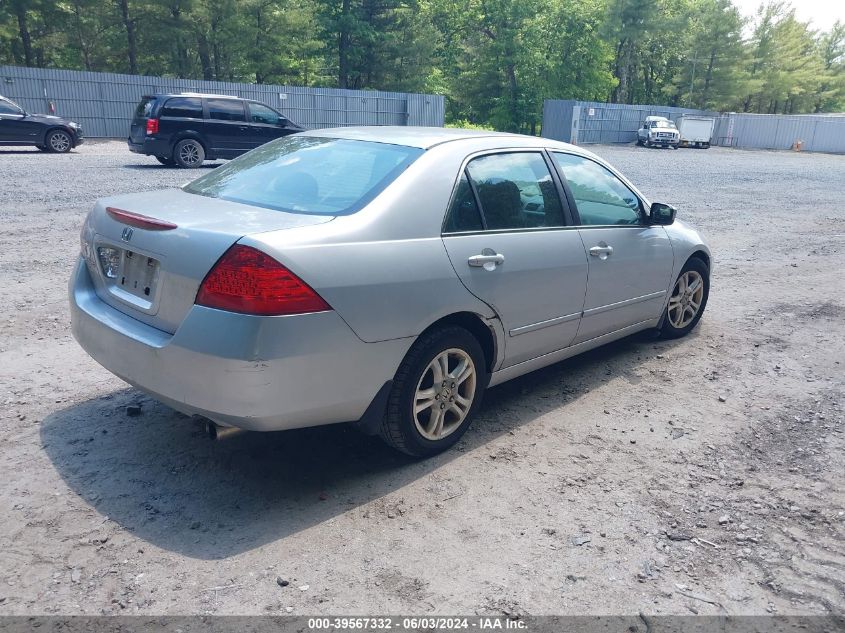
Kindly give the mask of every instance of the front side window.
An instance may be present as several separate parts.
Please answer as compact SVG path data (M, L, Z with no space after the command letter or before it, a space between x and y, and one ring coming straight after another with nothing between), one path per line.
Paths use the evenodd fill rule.
M265 144L195 180L184 187L186 192L282 211L320 215L349 215L361 209L406 169L424 151L418 148L373 142L294 135Z
M606 168L589 159L565 153L555 152L553 154L568 184L574 198L582 225L635 225L641 223L640 203L636 195Z
M202 119L203 115L202 100L197 97L175 97L167 100L160 113L160 117L177 117Z
M22 114L22 110L15 104L9 101L0 98L0 114L14 114L18 115Z
M268 107L262 104L250 102L249 107L251 119L252 123L257 123L273 125L278 125L284 122L284 118L280 114Z
M228 121L245 121L243 102L235 99L208 99L207 101L210 119Z
M467 173L477 193L487 230L493 230L550 227L560 227L565 225L561 202L547 165L542 155L534 152L495 154L474 159L467 165Z

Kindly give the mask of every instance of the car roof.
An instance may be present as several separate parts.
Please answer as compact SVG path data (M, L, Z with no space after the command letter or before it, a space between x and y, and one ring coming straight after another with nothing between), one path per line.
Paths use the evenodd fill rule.
M314 129L299 133L304 135L376 142L428 149L440 144L459 141L489 139L491 146L549 147L571 147L566 144L544 138L510 133L452 128L401 126L357 126L353 127L343 127Z

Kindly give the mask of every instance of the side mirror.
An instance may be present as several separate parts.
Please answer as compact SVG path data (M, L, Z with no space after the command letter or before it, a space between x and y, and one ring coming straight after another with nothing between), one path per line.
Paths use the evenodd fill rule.
M653 225L670 225L674 222L676 214L676 209L670 205L656 202L651 205L649 212L649 223Z

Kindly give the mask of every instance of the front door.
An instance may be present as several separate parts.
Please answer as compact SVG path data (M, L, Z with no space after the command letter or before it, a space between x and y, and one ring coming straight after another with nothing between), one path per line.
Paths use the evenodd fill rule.
M263 104L255 102L248 102L249 120L248 140L252 148L257 147L265 143L290 133L284 128L287 121L283 116L271 108Z
M663 226L648 226L641 201L616 175L600 164L587 158L561 152L552 152L574 201L580 221L580 234L589 259L589 282L584 305L582 321L575 342L581 342L659 317L669 288L673 264L673 250L667 233Z
M576 335L583 305L587 279L587 257L577 230L567 222L567 214L544 153L537 151L514 151L481 156L470 161L463 173L447 216L443 240L454 269L467 289L494 309L501 320L506 334L504 366L512 365L568 346Z
M41 130L41 126L34 123L27 123L25 113L19 109L16 105L0 98L0 143L6 142L13 143L30 142L34 143L38 140L37 137Z

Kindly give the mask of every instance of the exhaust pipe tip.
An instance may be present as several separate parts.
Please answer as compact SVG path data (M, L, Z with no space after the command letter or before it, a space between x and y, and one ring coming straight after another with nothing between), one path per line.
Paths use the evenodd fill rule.
M245 433L246 430L235 427L221 425L209 420L206 422L205 429L207 436L214 441L220 441L226 439Z

